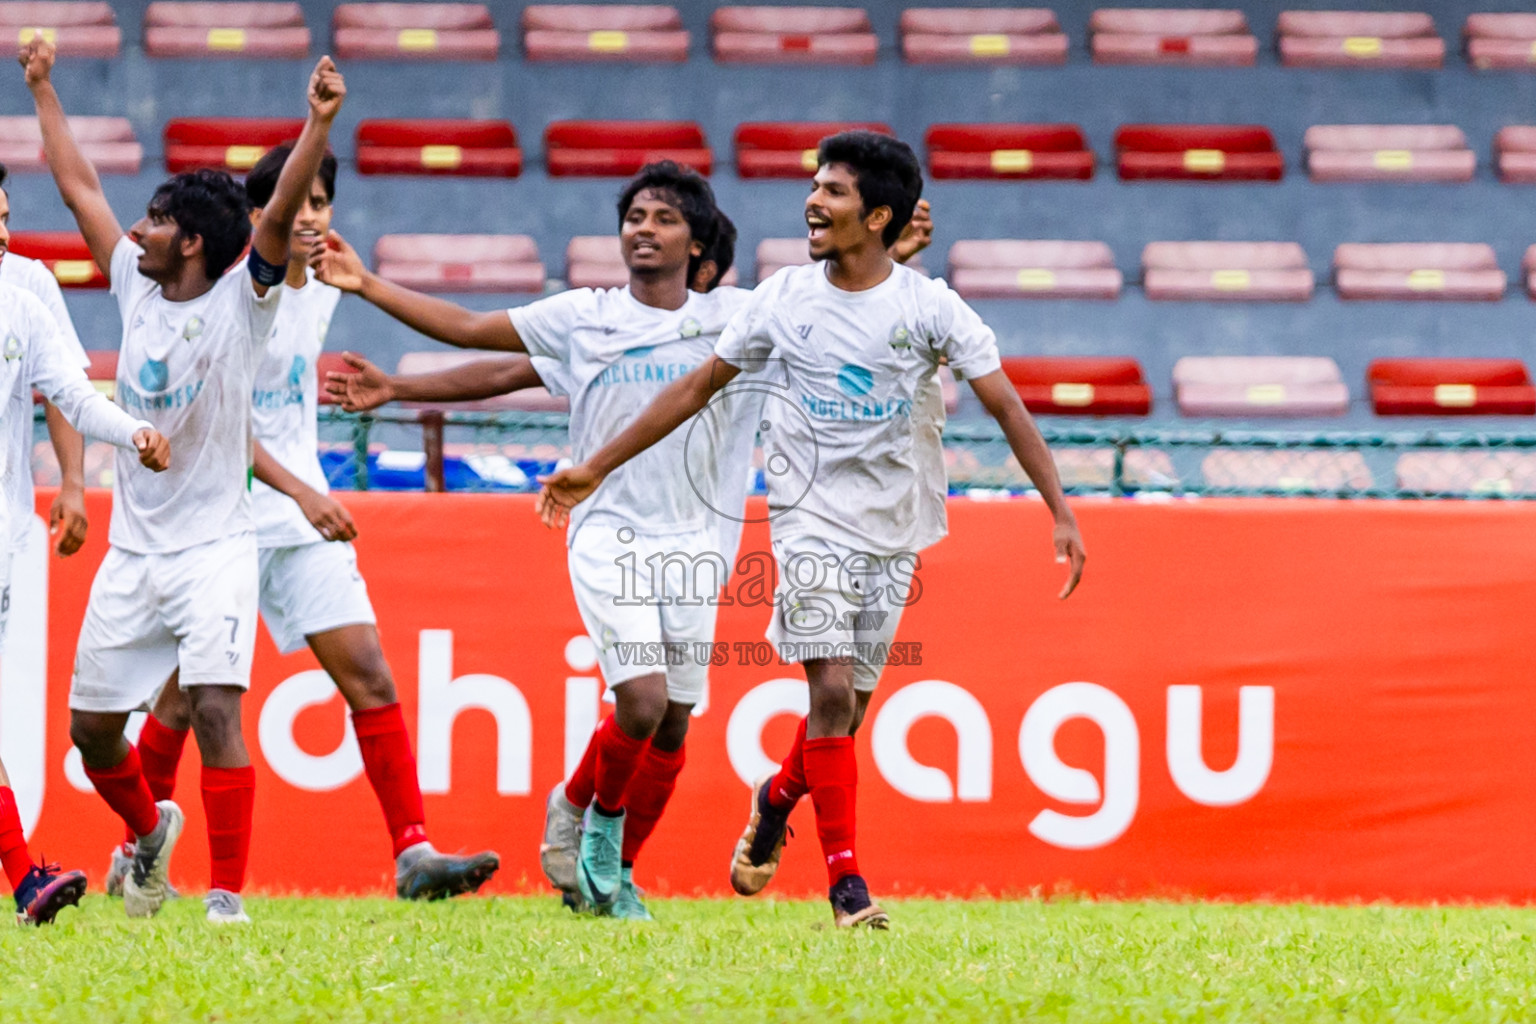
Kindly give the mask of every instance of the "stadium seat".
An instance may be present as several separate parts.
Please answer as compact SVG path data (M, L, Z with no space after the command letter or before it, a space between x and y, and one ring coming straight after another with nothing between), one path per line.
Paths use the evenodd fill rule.
M544 142L548 171L551 176L630 176L647 163L668 159L707 175L712 171L712 155L699 124L685 121L581 121L555 121L546 128Z
M1069 45L1053 11L1036 8L911 8L902 12L899 24L903 57L913 64L1060 64L1066 61Z
M551 395L543 386L519 391L483 400L432 405L424 403L401 403L409 408L445 408L457 411L477 411L498 412L513 411L536 412L565 412L570 408L567 397ZM426 351L403 353L398 361L395 372L402 375L432 373L452 369L467 363L488 358L488 352L460 352Z
M1120 127L1115 134L1119 176L1123 180L1274 181L1283 178L1284 160L1267 128L1254 125L1180 125L1133 124Z
M1341 299L1494 301L1502 297L1507 283L1506 275L1499 268L1491 246L1480 243L1407 243L1373 244L1345 243L1337 247L1334 259L1336 289Z
M1536 494L1536 453L1525 450L1473 451L1440 450L1406 452L1396 462L1397 486L1400 490L1430 494L1457 494L1486 497Z
M1527 292L1532 298L1536 298L1536 244L1527 249L1522 258L1521 270Z
M1536 126L1507 126L1496 134L1494 148L1495 158L1501 180L1507 183L1536 184Z
M1443 66L1445 43L1437 34L1433 18L1430 14L1353 11L1285 11L1280 14L1277 27L1282 64L1295 67L1340 67L1410 69L1437 69Z
M542 292L546 274L534 239L525 235L451 234L394 234L381 236L374 247L375 268L381 277L417 290L432 292Z
M1132 357L1003 357L1002 368L1028 409L1033 412L1075 415L1145 415L1151 410L1152 394L1138 362Z
M808 241L804 236L789 238L767 238L760 241L755 251L755 267L756 281L760 283L784 267L804 265L812 262Z
M322 352L317 357L315 368L318 385L317 399L320 405L336 405L341 404L327 392L326 385L329 373L334 372L343 373L355 371L340 352Z
M1357 451L1298 449L1263 450L1222 448L1211 451L1201 462L1201 474L1206 488L1213 490L1231 489L1246 491L1262 490L1283 493L1337 493L1367 490L1373 486L1373 477L1363 455Z
M1070 124L934 124L925 134L929 173L934 179L974 178L997 179L1092 179L1095 167L1095 158L1080 128Z
M834 7L755 6L717 8L710 17L714 57L717 61L729 63L774 63L868 65L876 61L878 42L866 13L863 9Z
M90 350L86 354L90 362L86 370L87 376L95 385L97 389L111 398L115 396L115 381L119 352L115 350Z
M1184 416L1215 417L1238 416L1306 417L1343 415L1348 409L1349 394L1336 361L1327 357L1217 356L1209 357L1181 357L1176 363L1172 373L1177 405Z
M106 58L117 57L121 46L121 31L117 24L111 4L86 0L6 0L0 3L0 36L25 43L39 30L56 46L60 56Z
M1467 58L1471 66L1479 70L1536 70L1536 13L1474 13L1468 16L1464 28Z
M892 131L888 125L873 123L835 122L762 122L740 124L733 135L738 175L743 178L784 178L803 179L817 171L817 147L822 138L847 130L862 129L890 135Z
M566 275L568 288L604 288L625 287L628 282L628 271L623 262L619 239L616 235L576 236L571 239L566 250Z
M106 289L109 281L97 266L82 236L72 231L11 232L8 251L43 262L53 272L61 287L68 289Z
M675 7L651 5L537 4L524 8L522 19L525 54L530 61L578 62L582 61L683 62L687 60L690 38Z
M1477 160L1460 128L1452 125L1319 125L1308 128L1304 136L1310 179L1320 182L1464 182L1472 179Z
M210 2L194 0L158 0L149 4L144 16L144 48L147 55L154 57L219 57L304 58L309 52L310 32L305 23L302 9L297 2Z
M1189 9L1101 9L1093 12L1089 24L1091 53L1096 64L1166 64L1220 66L1249 66L1255 63L1258 45L1242 12L1236 10Z
M82 151L101 174L138 174L142 164L143 148L135 137L130 123L125 117L68 117L71 131ZM0 116L0 161L11 171L35 172L47 170L43 153L40 127L34 115L20 116Z
M949 250L949 281L959 295L968 298L1034 298L1117 299L1124 279L1107 244L1095 241L965 240L955 242Z
M1144 288L1148 298L1158 300L1231 301L1307 301L1312 295L1315 279L1300 245L1293 242L1153 242L1146 246L1142 254Z
M509 122L494 120L398 120L378 119L359 122L356 136L356 159L358 173L365 174L441 175L488 177L517 177L522 171L522 157L515 131Z
M173 173L207 167L243 172L254 165L272 146L297 139L305 121L295 118L174 118L167 122L163 135L166 169Z
M332 25L335 52L338 59L433 60L495 60L499 54L500 38L487 5L472 3L404 3L371 2L341 4L335 8Z
M1377 359L1369 364L1368 373L1374 411L1380 415L1536 415L1536 390L1524 364L1516 359L1433 358Z

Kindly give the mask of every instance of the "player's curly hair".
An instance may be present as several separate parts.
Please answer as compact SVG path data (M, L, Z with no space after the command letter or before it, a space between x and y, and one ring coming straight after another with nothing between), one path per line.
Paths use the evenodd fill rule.
M712 189L707 180L695 171L667 159L645 165L621 193L617 205L620 230L635 199L643 191L653 191L664 197L680 211L689 226L692 239L701 244L705 253L689 259L688 280L693 278L699 265L715 243L718 231L718 210Z
M175 222L181 235L202 237L206 277L216 282L245 249L252 231L249 216L251 206L245 190L231 175L221 170L201 169L176 175L157 188L148 205L149 215L168 217Z
M245 180L245 189L252 208L265 207L271 200L282 170L294 147L295 142L284 142L268 150L248 171ZM328 199L333 201L335 197L335 182L338 169L337 159L328 148L321 160L318 176Z
M886 134L857 130L844 132L822 139L818 147L818 166L834 163L846 165L854 172L865 217L882 206L891 208L892 218L882 232L882 243L887 247L895 243L909 222L922 193L923 181L920 165L911 146Z

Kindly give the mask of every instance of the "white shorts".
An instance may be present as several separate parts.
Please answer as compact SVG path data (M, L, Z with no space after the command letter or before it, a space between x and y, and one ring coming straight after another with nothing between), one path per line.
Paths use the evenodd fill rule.
M890 654L904 608L920 591L913 582L916 566L916 555L875 556L815 538L799 537L772 543L779 573L773 613L766 635L782 661L795 663L822 658L853 658L855 689L860 692L874 691Z
M281 653L287 654L305 648L309 636L350 625L377 622L364 580L358 571L355 550L349 542L318 542L287 547L260 549L260 613Z
M95 577L79 639L69 708L93 712L129 712L146 705L179 667L179 686L230 685L249 688L258 601L258 562L255 535L250 533L214 540L176 553L143 555L110 548Z
M729 579L725 561L718 558L713 530L658 537L643 535L605 521L582 524L567 553L570 575L580 615L595 646L604 680L610 688L641 676L665 671L669 701L696 706L705 697L720 587Z

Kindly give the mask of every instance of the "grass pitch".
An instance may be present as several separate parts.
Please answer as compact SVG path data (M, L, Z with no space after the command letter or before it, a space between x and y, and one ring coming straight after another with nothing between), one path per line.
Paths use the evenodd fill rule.
M413 906L379 899L249 899L253 926L209 927L195 898L172 903L153 921L127 921L119 904L95 893L51 929L0 929L0 1019L7 1022L312 1021L814 1021L1300 1021L1529 1020L1536 1016L1536 912L1521 909L1262 906L1061 900L980 902L890 901L891 933L836 933L824 902L654 900L658 923L648 926L574 917L550 898L497 898Z

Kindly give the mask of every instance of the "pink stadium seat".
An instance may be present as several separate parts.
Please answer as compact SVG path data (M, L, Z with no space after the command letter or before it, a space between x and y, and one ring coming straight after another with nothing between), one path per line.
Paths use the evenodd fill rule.
M755 272L757 281L761 282L784 267L803 265L812 262L806 237L802 236L791 238L766 238L760 241L755 252Z
M1132 357L1003 357L1002 368L1030 412L1073 415L1146 415L1151 409L1152 395L1138 362Z
M333 37L337 59L436 60L496 60L501 41L487 6L474 3L370 3L344 3L336 7L333 16Z
M60 56L108 58L117 56L121 46L121 31L116 22L112 6L108 3L88 0L4 0L0 5L0 37L26 42L39 30L55 44Z
M636 173L644 164L659 160L669 159L707 175L712 171L712 155L699 124L685 121L587 121L555 121L546 128L544 139L547 166L550 176L627 176Z
M571 239L566 250L567 285L571 288L607 288L624 287L628 282L628 272L623 261L619 240L616 235L576 236Z
M1255 64L1258 45L1241 10L1164 9L1101 9L1093 13L1089 25L1093 58L1097 64L1170 64L1224 66L1244 66Z
M543 386L478 401L446 404L441 406L429 406L423 403L403 403L406 407L415 408L439 407L459 411L505 412L510 411L539 412L565 412L570 408L567 397L551 395ZM402 353L396 367L396 374L407 375L441 372L475 361L495 357L484 352L457 352L429 351Z
M1439 494L1465 494L1473 496L1511 496L1536 494L1536 453L1518 450L1480 451L1441 450L1408 452L1398 458L1396 466L1397 485L1400 490Z
M138 174L142 164L143 147L135 138L130 122L126 118L110 117L69 117L68 121L73 135L84 153L102 174ZM0 116L0 162L12 171L46 171L40 129L35 116Z
M381 236L374 247L375 270L385 279L422 291L461 292L542 292L545 281L545 272L534 239L523 235L445 234L396 234Z
M1053 11L1037 8L910 8L902 12L899 25L903 55L910 64L1060 64L1066 61L1069 45Z
M1523 256L1521 266L1527 292L1531 297L1536 298L1536 244L1527 249Z
M1304 136L1311 180L1322 182L1369 181L1433 182L1462 182L1472 180L1477 160L1460 128L1452 125L1320 125L1309 128Z
M167 122L163 135L166 169L173 173L206 167L243 172L253 166L272 146L297 139L303 127L303 120L295 118L175 118Z
M1500 130L1495 137L1494 152L1501 180L1510 183L1531 184L1536 183L1536 126L1509 126Z
M1480 243L1407 243L1373 244L1345 243L1337 247L1334 260L1336 289L1342 299L1494 301L1502 297L1507 283L1506 275L1499 269L1491 246Z
M1217 301L1305 301L1311 297L1315 281L1300 245L1290 242L1153 242L1143 250L1144 287L1148 298L1159 300Z
M1284 161L1269 130L1261 126L1231 125L1169 125L1137 124L1122 126L1115 134L1119 176L1125 180L1275 181L1284 175Z
M879 48L866 11L857 8L762 6L758 7L720 7L713 12L710 21L713 38L713 52L717 61L732 63L796 63L856 65L874 64Z
M1360 452L1298 449L1286 450L1247 450L1226 448L1212 451L1202 460L1201 471L1206 487L1214 489L1270 490L1278 492L1344 492L1370 489L1374 480Z
M106 289L109 282L96 265L82 236L72 231L55 232L11 232L8 251L37 260L47 265L63 289Z
M762 122L741 124L735 129L734 142L738 175L743 178L807 178L817 171L817 148L821 139L842 131L859 129L892 134L889 125L874 123L836 122Z
M1113 255L1106 243L1091 241L966 240L953 243L949 253L949 281L959 294L968 298L1058 298L1117 299L1124 277L1114 263Z
M1377 359L1369 365L1367 377L1371 387L1373 407L1379 415L1536 415L1536 390L1523 363L1515 359L1421 358L1417 359Z
M310 35L300 5L294 2L209 2L203 0L156 0L146 8L144 19L144 47L147 54L154 57L222 57L303 58L309 53Z
M1464 29L1467 55L1470 65L1479 70L1536 70L1536 13L1475 13L1468 16Z
M524 8L522 19L525 53L531 61L627 61L682 62L687 59L690 38L675 7L654 5L538 4Z
M1091 179L1094 173L1095 159L1080 128L1070 124L935 124L928 129L925 138L930 175L937 179L970 178L1007 179Z
M1351 11L1285 11L1278 18L1279 48L1283 65L1300 67L1359 67L1437 69L1444 64L1445 43L1437 34L1433 18L1427 13L1398 13Z
M1306 417L1341 415L1348 410L1348 391L1336 361L1327 357L1184 357L1178 360L1172 372L1176 398L1181 414L1188 416L1243 416Z
M379 120L363 120L358 124L356 157L358 173L495 177L517 177L522 171L522 157L515 131L509 122L493 120Z

